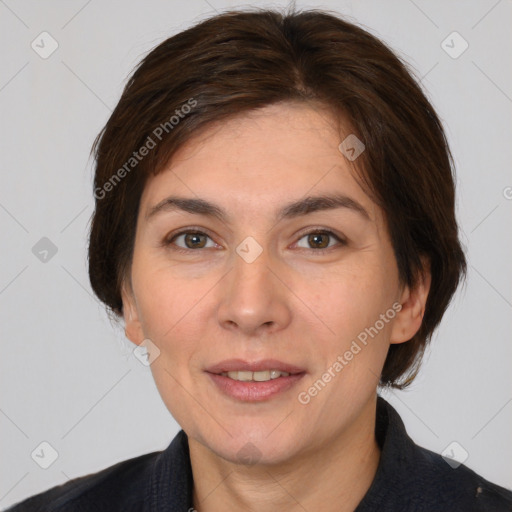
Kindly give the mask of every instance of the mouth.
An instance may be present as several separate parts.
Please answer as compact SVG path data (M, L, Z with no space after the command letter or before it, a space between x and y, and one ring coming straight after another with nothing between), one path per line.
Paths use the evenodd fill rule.
M227 377L231 379L244 382L248 382L252 381L257 382L265 382L276 379L282 377L288 377L290 373L273 369L271 370L267 370L254 372L248 371L237 371L223 372L219 374L222 376Z
M263 401L283 394L295 386L307 372L303 368L276 360L266 360L250 362L239 359L233 359L221 362L208 368L206 372L221 393L237 400L248 402L254 402Z

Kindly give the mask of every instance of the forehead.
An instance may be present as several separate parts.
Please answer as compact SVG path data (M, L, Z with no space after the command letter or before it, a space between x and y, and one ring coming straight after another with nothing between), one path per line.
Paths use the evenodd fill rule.
M376 206L359 186L354 167L339 150L340 141L349 134L327 110L302 104L285 103L266 107L211 126L182 146L174 155L170 163L157 175L149 178L144 191L142 202L146 211L170 194L204 198L236 208L241 207L247 212L251 211L258 212L274 203L285 203L310 195L318 195L336 192L353 197L367 209L373 218Z

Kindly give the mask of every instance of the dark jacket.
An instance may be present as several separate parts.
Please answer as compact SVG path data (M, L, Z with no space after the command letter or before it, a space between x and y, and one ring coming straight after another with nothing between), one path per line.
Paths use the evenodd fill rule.
M377 410L376 437L381 450L381 458L374 481L355 512L400 512L405 511L442 512L512 511L512 492L487 481L463 465L453 468L443 457L416 445L406 433L404 425L397 412L379 396ZM187 435L180 430L166 450L147 454L121 462L99 472L75 479L27 499L11 508L7 512L133 512L185 512L192 511L192 478Z

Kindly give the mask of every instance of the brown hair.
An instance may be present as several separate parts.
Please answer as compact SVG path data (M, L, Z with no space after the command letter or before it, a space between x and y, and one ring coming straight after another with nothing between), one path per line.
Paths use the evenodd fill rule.
M96 159L94 186L96 205L91 227L89 250L89 275L93 290L115 315L122 314L121 285L129 272L140 198L148 175L162 170L176 150L208 125L268 105L285 101L318 102L329 107L365 145L365 150L354 163L370 194L384 212L396 258L401 282L413 288L422 272L422 256L428 259L432 278L422 324L417 334L407 343L391 345L381 376L381 385L405 387L416 375L424 349L445 311L466 269L466 261L459 241L454 209L453 161L440 120L406 64L382 42L363 29L328 12L316 10L282 13L275 11L254 9L223 13L208 19L164 41L142 60L127 83L119 102L93 146Z

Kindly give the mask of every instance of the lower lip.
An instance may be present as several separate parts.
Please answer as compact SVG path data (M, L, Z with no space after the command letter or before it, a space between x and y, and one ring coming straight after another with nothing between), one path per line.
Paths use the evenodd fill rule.
M239 381L217 374L207 373L220 390L227 395L238 400L248 402L255 402L267 400L287 391L297 384L301 380L305 373L296 374L278 378L263 382L249 381Z

